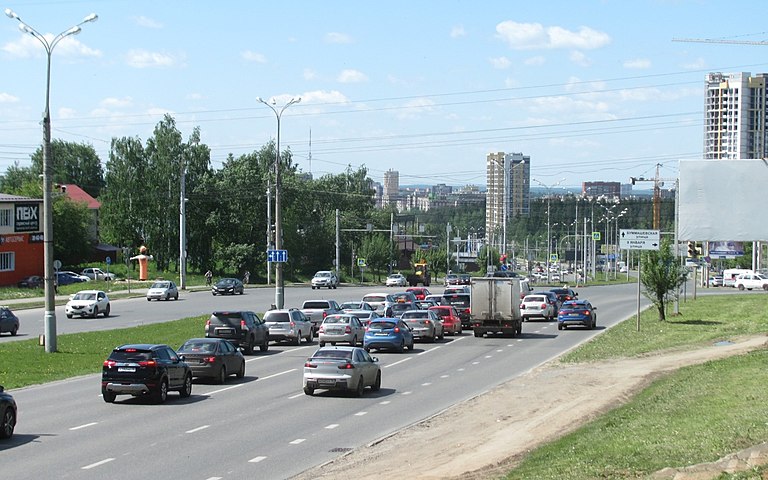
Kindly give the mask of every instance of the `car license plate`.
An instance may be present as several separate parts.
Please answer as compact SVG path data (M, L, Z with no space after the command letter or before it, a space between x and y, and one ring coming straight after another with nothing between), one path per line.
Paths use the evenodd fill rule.
M118 370L118 372L136 372L136 368L130 367L119 367Z
M379 332L375 333L375 336L386 336L389 334L382 332Z
M570 313L569 316L576 317L574 316L579 316L579 314L577 313Z
M336 383L335 380L336 379L322 379L322 378L318 380L318 383L322 385L332 385Z
M216 330L217 334L234 334L234 329L228 328L230 329L218 329Z

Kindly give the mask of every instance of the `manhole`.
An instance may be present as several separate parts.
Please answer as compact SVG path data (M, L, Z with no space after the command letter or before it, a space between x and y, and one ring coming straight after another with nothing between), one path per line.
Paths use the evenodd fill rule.
M352 448L348 447L338 447L330 449L330 452L335 453L344 452L348 452L353 450Z

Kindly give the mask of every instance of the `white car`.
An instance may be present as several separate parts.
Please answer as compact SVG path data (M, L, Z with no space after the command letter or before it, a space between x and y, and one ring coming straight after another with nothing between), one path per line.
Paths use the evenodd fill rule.
M113 274L106 273L99 268L89 268L82 269L84 270L80 274L87 277L91 280L102 281L111 281L116 279Z
M740 290L745 290L759 289L768 290L768 278L758 273L745 273L737 276L735 280L734 286Z
M526 321L532 318L542 318L550 321L556 318L557 314L557 306L553 303L551 299L544 295L532 294L524 297L520 305L520 310L523 320Z
M392 274L387 277L385 284L388 287L403 287L407 286L407 281L406 277L399 273L395 273L397 274Z
M76 315L83 317L88 316L93 318L102 313L104 317L108 317L110 313L110 301L107 295L104 291L94 290L83 290L71 296L65 307L65 311L67 318L71 318Z
M167 301L171 299L178 300L179 296L178 289L173 281L165 280L160 280L153 283L147 292L146 297L149 302L153 299L160 301L159 300L163 299Z
M336 289L339 285L339 280L335 273L331 271L318 271L311 280L311 289L319 289L323 287L327 287L329 289Z

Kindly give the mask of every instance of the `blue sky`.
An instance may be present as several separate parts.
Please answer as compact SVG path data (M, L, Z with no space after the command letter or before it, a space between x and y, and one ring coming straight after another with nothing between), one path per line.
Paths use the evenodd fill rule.
M285 111L281 124L281 145L290 147L300 168L317 176L363 165L378 182L388 168L400 171L401 184L485 185L485 159L488 152L521 152L531 156L532 178L549 185L579 186L582 181L627 181L630 176L653 176L657 162L664 177L676 177L678 160L700 158L702 149L704 78L708 72L768 72L768 46L673 42L672 38L722 38L750 41L768 40L764 22L768 8L764 2L668 1L559 1L537 2L495 1L270 1L20 0L1 3L42 34L61 33L93 12L100 18L57 45L53 54L51 98L53 138L92 144L106 164L112 137L137 137L145 142L165 112L173 115L185 139L199 125L203 142L211 147L213 167L219 168L230 153L238 155L258 149L276 135L276 116L256 98L275 99L278 108L296 96L302 100ZM25 166L40 142L45 89L45 53L39 42L19 30L17 22L2 15L0 29L0 173L15 162Z

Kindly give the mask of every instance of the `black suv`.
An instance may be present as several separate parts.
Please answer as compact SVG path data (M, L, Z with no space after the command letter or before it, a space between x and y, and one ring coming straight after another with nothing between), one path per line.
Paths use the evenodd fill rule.
M205 326L205 337L226 339L244 349L245 354L252 354L255 346L259 345L260 351L264 352L268 350L269 340L269 327L253 311L214 311Z
M443 293L443 304L453 306L456 310L461 321L462 327L468 328L471 326L470 321L470 293Z
M117 395L122 395L126 394L136 396L149 395L158 403L163 403L167 398L168 391L177 390L183 398L191 396L192 384L192 373L190 368L171 347L161 344L130 344L116 347L103 364L101 387L103 399L108 403L114 402Z
M4 391L4 387L0 385L0 439L4 439L12 437L16 425L17 413L17 405L12 395Z

